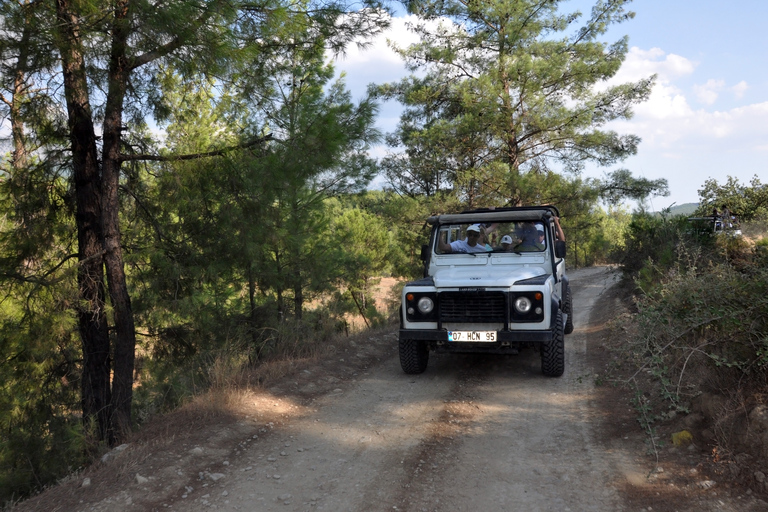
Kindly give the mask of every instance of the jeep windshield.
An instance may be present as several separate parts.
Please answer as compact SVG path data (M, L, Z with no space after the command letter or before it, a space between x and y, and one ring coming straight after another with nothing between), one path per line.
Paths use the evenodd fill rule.
M541 252L547 249L547 240L543 223L539 221L527 221L515 221L480 223L452 223L439 226L435 242L434 250L436 254L469 254L478 255L492 253L508 253Z

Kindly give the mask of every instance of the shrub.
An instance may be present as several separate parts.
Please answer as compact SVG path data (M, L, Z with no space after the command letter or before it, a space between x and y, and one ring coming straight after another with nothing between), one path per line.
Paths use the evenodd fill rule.
M724 395L722 409L714 419L721 446L731 445L738 432L739 418L733 412L751 400L751 396L764 395L768 388L768 268L752 263L751 247L736 239L723 238L716 243L721 253L713 253L696 246L678 245L675 263L663 272L657 267L658 282L637 300L637 333L629 344L629 357L636 362L638 368L631 380L636 382L640 375L648 377L656 393L654 413L646 416L654 418L662 417L669 411L688 411L700 393ZM639 278L647 279L642 270Z
M641 276L638 283L641 289L651 291L662 275L675 264L678 257L678 246L682 243L689 243L693 248L699 245L686 234L687 218L680 216L669 218L662 216L645 213L635 213L626 230L624 248L623 252L618 258L627 274L634 277Z

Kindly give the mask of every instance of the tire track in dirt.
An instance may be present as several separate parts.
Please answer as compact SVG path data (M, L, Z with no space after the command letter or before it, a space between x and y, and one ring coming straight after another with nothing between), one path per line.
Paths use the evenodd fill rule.
M406 461L407 470L396 499L380 509L417 510L622 510L616 490L607 483L611 479L608 463L595 455L590 409L591 385L585 377L589 372L585 365L585 339L589 332L588 317L596 301L614 283L614 276L604 268L581 271L582 287L578 278L573 280L576 332L566 337L567 371L561 379L550 379L541 375L539 351L526 350L515 356L468 356L446 355L428 370L453 375L456 380L441 415L430 426L418 449ZM602 483L599 491L584 483L585 478Z
M420 510L424 503L439 505L441 498L436 491L443 487L441 468L448 465L480 413L481 409L477 402L477 389L486 379L485 374L476 367L468 365L459 374L454 383L439 415L426 429L426 434L412 454L403 461L405 473L399 486L401 491L393 496L383 508L389 510ZM365 500L370 503L374 500Z
M607 269L588 269L583 287L574 279L574 301L577 329L566 341L567 371L563 378L553 379L541 376L539 353L531 349L514 356L432 355L427 373L417 376L381 376L392 389L383 407L384 415L411 410L403 419L412 423L406 428L391 425L382 429L389 442L384 453L374 454L367 450L357 451L356 472L337 467L331 472L340 475L323 502L326 510L492 511L515 510L622 510L622 505L609 481L607 465L593 449L589 402L591 385L585 381L584 341L578 339L587 335L586 317L596 300L610 286ZM373 424L383 425L375 409L367 408L362 414L374 418ZM337 409L331 416L340 421ZM408 379L408 385L403 389L402 379ZM392 360L382 366L391 368Z

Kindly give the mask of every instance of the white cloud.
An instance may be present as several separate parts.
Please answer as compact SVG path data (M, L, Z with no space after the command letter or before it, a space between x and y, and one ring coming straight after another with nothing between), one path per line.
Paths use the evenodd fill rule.
M747 82L743 80L731 88L731 90L734 94L734 96L738 99L742 98L745 93L749 88Z
M347 72L346 81L349 89L356 92L365 91L368 84L375 83L379 84L398 80L408 75L401 57L388 46L388 39L395 41L402 47L418 41L418 37L407 29L407 24L416 18L412 16L391 18L391 27L385 32L369 42L368 46L362 49L354 45L349 47L345 54L337 57L334 64L338 72Z
M653 120L658 120L688 118L691 114L692 110L685 97L679 89L669 84L659 82L653 88L648 101L638 106L635 110L638 115Z
M718 97L720 92L725 86L725 82L722 80L709 79L704 85L694 85L693 89L699 102L708 105L714 104Z
M636 108L636 117L615 127L623 132L635 133L643 139L643 147L647 150L659 150L679 152L694 152L698 154L717 152L750 151L763 144L768 136L768 102L748 105L724 111L709 111L705 109L691 109L682 95L670 95L668 90L657 87L648 102Z
M682 91L674 85L674 81L692 74L695 70L697 64L684 57L673 54L668 54L658 48L648 50L632 47L620 69L610 82L611 85L635 81L657 75L649 100L635 107L636 118L630 123L635 126L638 120L642 123L659 124L650 122L671 119L684 119L690 117L692 109Z
M678 55L666 53L659 48L653 48L649 50L643 50L633 46L628 53L625 60L616 76L612 79L610 83L621 83L643 79L656 73L658 82L667 83L681 77L692 74L695 70L697 63Z
M669 54L658 48L642 50L633 46L615 79L619 83L656 74L657 80L647 101L634 107L635 115L631 120L613 124L612 128L625 133L635 133L644 139L640 151L662 151L664 157L674 158L694 152L698 155L714 152L733 151L752 151L762 145L768 136L768 102L746 105L726 110L711 110L706 107L713 105L722 91L729 90L738 96L743 94L749 86L743 81L728 89L724 80L709 79L703 85L693 85L693 95L704 108L692 108L685 91L676 84L695 72L696 64L685 57Z
M373 64L377 66L387 66L401 63L401 58L388 47L387 39L397 41L400 46L405 46L419 41L418 37L407 29L408 23L415 21L417 17L410 16L391 18L391 24L388 30L374 38L366 48L361 49L356 46L350 46L346 53L337 59L337 66L345 68L356 68L361 65Z

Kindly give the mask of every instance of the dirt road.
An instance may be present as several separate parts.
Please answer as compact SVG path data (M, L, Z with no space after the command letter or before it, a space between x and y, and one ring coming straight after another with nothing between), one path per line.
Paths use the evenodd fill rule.
M248 511L478 511L602 511L647 510L627 503L623 489L646 481L649 461L638 455L638 433L606 443L597 439L602 414L595 404L594 370L588 365L587 348L591 333L590 314L618 275L604 266L571 272L576 330L566 337L566 372L560 379L541 376L539 353L529 350L513 356L432 355L426 373L408 377L400 370L396 349L396 335L390 332L378 353L361 346L319 366L299 368L291 378L263 392L246 396L236 416L210 430L197 432L188 425L178 424L179 437L167 432L167 441L131 445L114 459L111 476L102 476L98 469L80 476L58 500L30 501L29 509L90 510L116 512L121 510ZM714 500L711 507L700 502L692 510L745 510ZM690 510L682 501L669 510ZM346 368L335 377L327 368Z
M433 354L427 372L416 377L404 375L395 356L363 375L355 382L321 398L237 462L230 461L227 477L212 485L207 498L187 498L185 510L208 510L212 503L224 510L434 511L573 510L621 510L621 503L611 483L613 476L611 455L593 448L593 416L589 403L592 380L584 363L588 316L601 293L611 285L615 276L602 267L573 273L575 332L567 337L566 373L561 379L541 376L539 355L531 350L506 358Z

